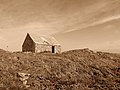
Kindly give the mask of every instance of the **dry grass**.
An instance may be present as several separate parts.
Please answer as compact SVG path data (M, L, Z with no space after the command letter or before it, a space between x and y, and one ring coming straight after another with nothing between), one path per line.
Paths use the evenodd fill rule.
M88 49L82 49L80 50L74 50L66 52L64 52L61 54L40 53L36 54L28 53L20 53L22 52L14 53L6 52L2 50L0 50L0 90L119 90L120 88L120 55L118 54L107 53L99 52L94 52ZM27 89L20 80L17 74L19 72L26 73L30 74L27 84L31 86Z

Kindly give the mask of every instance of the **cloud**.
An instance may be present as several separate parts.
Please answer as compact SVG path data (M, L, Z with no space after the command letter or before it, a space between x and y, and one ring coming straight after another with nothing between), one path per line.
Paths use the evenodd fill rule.
M30 33L36 33L50 35L55 33L59 31L60 30L56 30L60 28L57 28L54 24L48 23L34 22L31 23L28 23L23 26L23 25L18 26L16 27L6 28L0 29L0 32L4 33L4 35L8 34L11 35L15 35L15 33L23 34Z
M66 33L67 32L71 32L79 29L79 30L91 27L103 24L114 20L120 19L120 15L115 15L117 16L113 16L107 17L103 19L95 21L96 22L89 23L89 19L88 22L84 22L79 25L78 27L74 26L68 30L64 32Z
M101 24L102 24L115 20L120 19L120 15L116 15L118 16L114 16L108 17L106 18L93 23L87 26L95 26Z

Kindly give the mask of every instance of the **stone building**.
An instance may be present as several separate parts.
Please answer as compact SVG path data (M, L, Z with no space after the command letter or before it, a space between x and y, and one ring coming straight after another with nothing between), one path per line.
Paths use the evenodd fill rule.
M55 38L51 36L46 36L44 35L40 36L35 34L31 34L27 33L27 35L22 46L22 52L31 52L36 53L41 52L45 52L45 51L53 53L61 53L61 46Z

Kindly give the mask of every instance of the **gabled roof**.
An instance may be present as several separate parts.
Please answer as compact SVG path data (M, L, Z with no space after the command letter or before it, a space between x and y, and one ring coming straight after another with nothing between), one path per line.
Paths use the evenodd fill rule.
M60 45L57 40L53 37L49 35L37 35L39 34L28 33L34 42L39 44L43 44L56 45Z

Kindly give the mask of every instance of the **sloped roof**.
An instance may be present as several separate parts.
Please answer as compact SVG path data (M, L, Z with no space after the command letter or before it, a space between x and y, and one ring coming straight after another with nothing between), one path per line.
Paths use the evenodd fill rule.
M56 45L60 45L57 40L53 37L49 35L40 35L32 33L28 33L35 43L42 44Z

